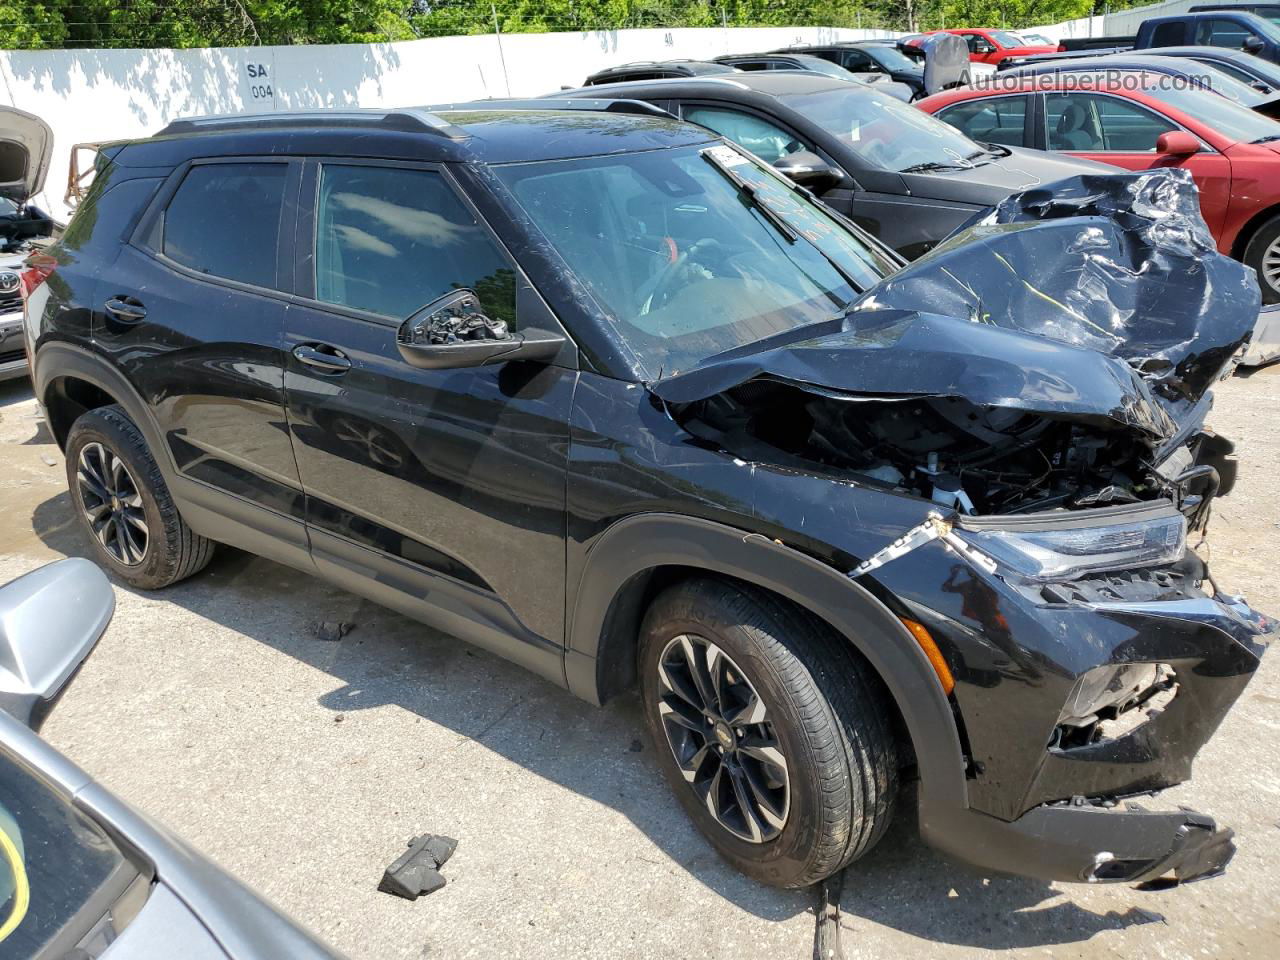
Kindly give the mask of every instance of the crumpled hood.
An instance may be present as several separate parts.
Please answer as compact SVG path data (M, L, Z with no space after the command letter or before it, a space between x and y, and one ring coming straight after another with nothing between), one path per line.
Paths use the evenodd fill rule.
M652 384L653 393L667 402L689 404L758 378L779 380L849 400L929 396L962 398L976 405L1018 409L1058 418L1136 429L1155 442L1172 436L1187 413L1217 379L1230 370L1259 317L1260 293L1252 271L1218 253L1200 214L1194 185L1185 170L1078 176L1013 195L915 262L869 289L842 318L718 356L687 372Z

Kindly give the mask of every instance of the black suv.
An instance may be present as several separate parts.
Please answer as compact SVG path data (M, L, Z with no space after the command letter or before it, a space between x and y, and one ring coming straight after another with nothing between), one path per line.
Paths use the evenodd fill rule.
M822 58L854 73L878 73L888 75L892 80L907 85L911 90L914 98L926 96L924 66L906 55L896 43L881 41L853 41L782 48L775 53L802 53ZM961 85L969 83L966 76Z
M695 77L620 83L560 92L549 97L631 99L648 102L731 140L815 192L822 200L910 260L920 256L971 218L1015 191L1077 174L1114 169L1085 159L974 141L951 126L874 87L809 72L762 71L719 77Z
M1216 588L1186 540L1230 481L1224 443L1202 428L1211 383L1228 370L1257 317L1258 288L1245 268L1213 252L1189 182L1178 174L1101 176L1017 197L911 267L736 146L635 103L534 104L255 116L175 122L152 139L103 147L96 179L58 245L26 265L28 343L37 395L66 458L72 504L101 564L132 586L159 589L200 571L220 541L293 565L508 658L595 703L638 689L661 768L690 815L724 857L774 885L809 885L862 855L884 834L904 779L916 781L921 831L933 845L985 867L1063 880L1121 880L1214 872L1231 856L1230 834L1197 812L1123 810L1118 798L1176 784L1255 670L1268 621Z

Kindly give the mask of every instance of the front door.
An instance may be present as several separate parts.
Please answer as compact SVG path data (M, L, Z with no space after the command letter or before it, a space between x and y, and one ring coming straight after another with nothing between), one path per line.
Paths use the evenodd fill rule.
M321 570L378 600L560 680L565 588L565 492L569 413L577 376L574 366L517 362L459 369L420 369L405 362L396 345L402 322L442 295L463 287L476 293L482 312L516 329L534 319L540 328L555 323L526 280L444 171L427 165L325 160L307 165L298 231L300 300L287 311L287 402L315 562Z
M1211 232L1216 235L1222 230L1230 197L1231 172L1229 159L1207 147L1191 157L1173 157L1156 152L1156 142L1162 134L1183 129L1180 125L1144 105L1112 94L1073 92L1046 94L1044 98L1044 138L1049 149L1073 154L1135 171L1166 167L1183 167L1191 173L1199 190L1202 214Z

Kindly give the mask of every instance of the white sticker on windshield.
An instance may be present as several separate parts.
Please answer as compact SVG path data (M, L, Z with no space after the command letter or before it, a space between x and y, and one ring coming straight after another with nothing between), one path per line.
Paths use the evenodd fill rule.
M748 159L729 146L716 146L705 149L703 153L708 155L727 167L732 167L749 164Z

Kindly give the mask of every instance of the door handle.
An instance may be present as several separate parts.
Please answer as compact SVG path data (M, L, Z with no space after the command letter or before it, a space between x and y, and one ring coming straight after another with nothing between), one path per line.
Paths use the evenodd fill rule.
M145 318L147 314L145 307L138 301L130 297L115 297L106 301L103 309L117 319L128 322L136 322Z
M335 348L323 345L313 345L303 344L295 347L292 352L294 357L302 363L327 373L339 374L351 369L351 361L340 351Z

